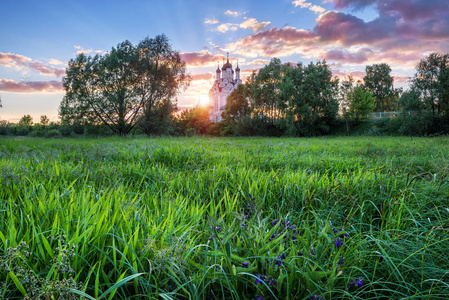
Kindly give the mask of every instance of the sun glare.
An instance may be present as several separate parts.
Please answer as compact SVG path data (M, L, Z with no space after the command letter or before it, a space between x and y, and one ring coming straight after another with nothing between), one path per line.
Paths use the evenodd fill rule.
M208 94L200 94L200 105L205 106L209 104L209 98Z

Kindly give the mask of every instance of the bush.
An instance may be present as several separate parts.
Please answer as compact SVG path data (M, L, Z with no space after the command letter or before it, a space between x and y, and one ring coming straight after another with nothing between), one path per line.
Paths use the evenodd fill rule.
M27 136L29 134L29 130L28 127L23 126L20 126L16 127L15 131L15 135L18 136Z
M63 136L61 133L61 132L56 129L51 129L53 130L48 131L45 136L49 138L59 138Z

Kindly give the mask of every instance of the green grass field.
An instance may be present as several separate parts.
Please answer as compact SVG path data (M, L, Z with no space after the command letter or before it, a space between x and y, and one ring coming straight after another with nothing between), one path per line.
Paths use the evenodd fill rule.
M210 138L62 139L58 140L0 138L0 299L19 299L27 296L31 299L211 299L446 299L449 295L449 138L392 138L380 137L330 138L309 139L271 138Z

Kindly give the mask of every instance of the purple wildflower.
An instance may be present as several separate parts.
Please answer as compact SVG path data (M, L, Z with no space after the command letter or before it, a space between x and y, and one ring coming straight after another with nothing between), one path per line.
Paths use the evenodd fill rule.
M241 265L241 267L246 268L250 267L249 266L249 262L242 262Z
M275 219L275 220L271 222L271 225L274 227L277 223L277 219Z
M323 300L326 299L321 296L316 294L311 294L313 295L310 295L308 299L311 300Z
M215 227L216 232L217 231L221 231L222 229L223 228L216 226L218 227Z
M337 238L337 240L335 242L335 246L338 248L342 246L343 245L343 241L339 238Z
M281 264L283 263L279 260L276 260L275 263L276 264L279 266L283 265Z
M348 284L349 289L350 288L355 287L353 288L358 288L363 287L363 277L359 277L359 278L351 280Z
M344 263L344 258L341 256L339 256L339 260L337 264L337 268L340 268Z
M286 259L286 255L285 254L281 254L283 255L279 256L279 259L283 260Z
M303 256L304 254L300 251L298 251L298 256Z

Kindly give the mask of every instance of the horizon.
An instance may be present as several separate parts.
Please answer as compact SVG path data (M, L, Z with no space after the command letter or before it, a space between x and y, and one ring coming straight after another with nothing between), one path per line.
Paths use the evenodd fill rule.
M5 16L0 20L2 41L0 49L0 95L3 106L0 110L0 119L16 123L24 115L31 115L34 122L38 122L41 115L47 115L51 121L57 120L57 109L64 95L62 81L68 61L81 52L88 55L103 54L124 40L130 40L134 45L147 36L152 37L164 33L170 40L173 49L180 52L187 65L187 72L193 76L189 89L178 95L178 108L193 108L208 92L212 84L217 63L222 63L228 51L234 69L238 60L242 80L265 65L274 57L280 58L283 63L307 63L323 59L331 66L334 76L343 76L351 74L357 79L363 78L365 66L384 62L390 65L396 86L405 87L408 79L413 75L418 62L432 52L447 53L449 48L449 3L445 0L327 0L237 1L213 4L208 2L177 0L169 2L138 1L90 3L86 1L69 2L46 1L37 3L29 0L23 2L7 1L3 4Z

